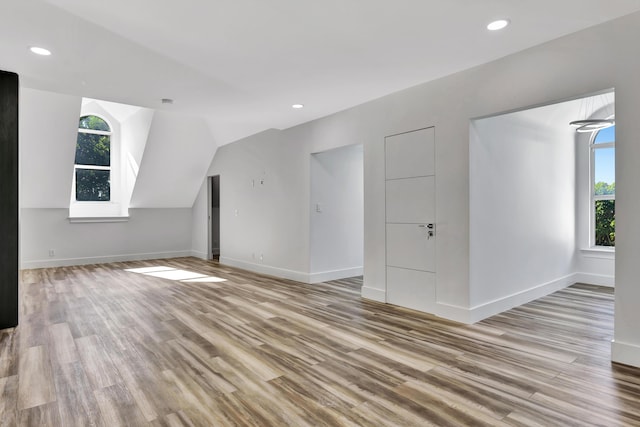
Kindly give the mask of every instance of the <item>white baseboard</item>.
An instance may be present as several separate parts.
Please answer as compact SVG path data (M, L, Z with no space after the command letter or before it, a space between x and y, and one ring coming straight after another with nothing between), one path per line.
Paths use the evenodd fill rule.
M469 323L475 323L481 320L508 310L552 293L576 283L576 274L574 273L539 285L523 291L485 303L470 308Z
M436 310L433 314L439 317L449 320L466 324L470 324L474 323L471 319L472 313L469 309L459 306L442 303L436 303Z
M492 316L563 289L576 283L583 283L604 286L614 286L614 277L610 276L582 273L573 273L565 276L514 294L475 306L470 309L463 307L442 303L436 303L435 315L450 320L467 324L472 324ZM362 297L382 302L386 302L386 295L384 290L362 287Z
M489 317L536 299L547 295L571 285L575 283L575 274L571 274L560 278L534 287L493 301L476 306L470 309L464 307L443 303L436 303L434 315L445 319L467 324L472 324ZM363 285L361 297L381 302L386 302L386 294L384 290L369 288Z
M309 283L309 274L307 273L274 267L262 264L257 264L241 260L221 256L219 260L220 264L238 268L258 273L292 280L304 283Z
M191 250L190 253L192 257L194 257L199 258L204 260L208 260L208 255L206 252L202 252L194 250Z
M363 267L358 267L332 271L328 271L310 274L310 273L285 269L262 264L258 264L242 260L221 256L220 259L220 264L240 268L246 270L305 283L317 283L362 275L363 273ZM200 256L195 254L192 256Z
M351 268L329 271L314 273L309 274L309 283L319 283L333 280L337 280L357 276L363 275L363 266Z
M386 301L386 294L385 290L384 290L362 286L361 290L361 294L362 298L385 303Z
M99 256L95 257L68 258L64 259L52 259L42 260L22 261L21 265L21 269L27 269L46 268L68 266L92 264L97 264L117 262L143 260L188 257L192 255L192 251L186 251L164 252L147 253L112 255Z
M632 366L636 367L640 367L640 345L631 344L613 340L611 347L611 360L614 362Z
M588 273L575 273L575 283L581 283L593 285L612 287L615 287L615 278L614 276L594 274Z

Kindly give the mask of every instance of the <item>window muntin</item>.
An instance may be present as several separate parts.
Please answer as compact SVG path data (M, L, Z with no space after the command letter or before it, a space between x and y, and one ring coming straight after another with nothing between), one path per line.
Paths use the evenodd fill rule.
M74 171L75 200L79 202L107 202L111 200L111 128L105 120L95 115L87 115L80 118L76 147Z
M592 230L591 236L593 246L615 247L615 126L599 130L592 138L590 147L591 153L591 173L592 177L591 184Z

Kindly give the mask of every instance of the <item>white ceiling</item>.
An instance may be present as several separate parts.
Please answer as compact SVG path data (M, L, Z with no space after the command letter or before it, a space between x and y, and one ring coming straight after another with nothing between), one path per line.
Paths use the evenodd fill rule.
M179 2L166 0L1 0L0 5L0 68L20 73L23 86L203 116L207 119L219 145L268 128L285 128L339 111L402 89L487 62L570 33L640 10L640 0L263 0L192 0ZM513 25L500 32L489 32L484 28L489 21L502 17L510 18ZM27 50L32 45L46 47L54 53L49 57L37 57ZM160 98L174 98L174 105L161 105ZM290 109L295 102L306 104L303 110Z

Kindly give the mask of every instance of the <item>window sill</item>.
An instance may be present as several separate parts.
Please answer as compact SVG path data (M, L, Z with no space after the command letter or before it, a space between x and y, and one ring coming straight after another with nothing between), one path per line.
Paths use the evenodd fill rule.
M68 217L69 223L111 223L124 222L128 222L130 216L108 216L106 217Z
M588 248L584 248L579 250L585 257L607 259L615 259L615 248L605 247L592 247Z

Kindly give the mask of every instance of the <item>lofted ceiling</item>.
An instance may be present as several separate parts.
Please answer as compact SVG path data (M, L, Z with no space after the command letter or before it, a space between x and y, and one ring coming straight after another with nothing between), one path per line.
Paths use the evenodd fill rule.
M192 0L181 2L165 0L3 0L0 4L0 69L18 72L25 87L94 98L205 117L218 145L270 128L287 128L385 95L430 80L473 67L547 41L640 10L640 0L323 0ZM499 32L486 31L487 22L504 17L511 19L512 25ZM29 46L42 46L54 52L51 57L38 57L29 52ZM163 105L160 98L173 98L175 104ZM291 109L293 103L304 103L305 109Z

